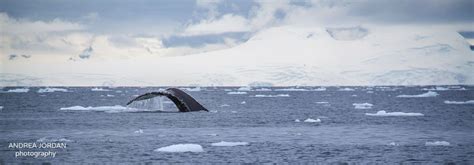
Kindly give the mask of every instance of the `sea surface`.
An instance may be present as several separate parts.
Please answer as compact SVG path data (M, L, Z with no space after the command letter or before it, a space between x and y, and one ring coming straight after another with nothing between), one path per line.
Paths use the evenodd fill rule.
M177 110L168 100L163 99L164 111L143 111L126 109L126 103L138 95L148 92L162 90L167 87L116 87L112 88L78 87L30 87L27 92L20 87L5 87L0 94L0 164L38 163L66 164L71 163L108 163L113 164L144 163L285 163L338 163L418 164L442 164L446 163L465 164L474 164L474 104L469 100L474 100L474 86L369 86L357 87L274 87L270 88L210 87L189 88L183 89L211 111L204 111L187 113L169 112ZM14 148L8 147L12 143L42 143L40 142L61 143L67 144L66 148L44 149ZM203 150L191 150L187 152L164 152L157 149L182 143L185 149L189 149L191 145L200 145ZM55 157L47 157L15 156L18 151L56 152ZM240 145L220 146L212 145L221 141L228 142L245 142Z

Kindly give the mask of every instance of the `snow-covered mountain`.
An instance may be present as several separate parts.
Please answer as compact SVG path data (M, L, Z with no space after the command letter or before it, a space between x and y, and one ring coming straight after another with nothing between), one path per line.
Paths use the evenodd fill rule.
M2 86L11 85L135 85L141 86L150 85L195 85L210 86L214 85L239 86L259 84L281 86L304 85L430 85L453 84L474 84L474 53L470 50L468 42L455 31L431 28L398 26L382 27L366 27L362 26L346 27L310 27L282 26L269 28L255 33L248 41L231 48L192 55L173 57L140 56L130 59L98 60L90 59L86 61L70 62L66 60L30 62L29 64L37 66L38 70L33 71L21 70L8 74L3 73L0 81Z

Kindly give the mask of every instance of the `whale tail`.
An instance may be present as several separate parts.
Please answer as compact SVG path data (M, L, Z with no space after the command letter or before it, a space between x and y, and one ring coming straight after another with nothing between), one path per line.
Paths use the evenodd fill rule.
M138 101L150 99L159 96L165 96L171 100L176 106L179 110L181 112L204 111L209 111L204 107L192 97L188 94L181 90L176 88L169 88L163 91L146 93L135 98L129 101L127 104L128 105L136 101Z

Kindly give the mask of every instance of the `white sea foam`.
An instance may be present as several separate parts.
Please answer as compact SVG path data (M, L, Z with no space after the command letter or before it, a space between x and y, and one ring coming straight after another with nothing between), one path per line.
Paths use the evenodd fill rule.
M427 142L426 141L425 146L449 146L450 144L449 142L445 141L436 141L432 142Z
M288 94L284 94L270 95L269 95L258 94L253 97L290 97L290 95Z
M5 92L10 93L26 93L30 90L27 88L18 88L14 89L10 89L7 91Z
M212 143L211 146L224 147L240 146L247 145L250 143L246 142L232 142L220 141L222 142Z
M231 106L227 104L223 104L219 106L222 107L226 107Z
M229 92L226 94L233 95L242 95L247 94L247 92L239 91L235 91L233 92Z
M428 97L435 97L439 95L437 92L429 91L428 92L416 95L399 95L396 97L407 98L413 98Z
M174 144L176 145L172 145L164 147L159 148L154 150L156 152L204 152L203 148L201 145L197 144Z
M38 90L37 93L44 93L59 92L68 92L68 90L63 88L42 88Z
M319 118L317 119L306 118L308 119L304 120L304 122L313 123L320 123L321 121Z
M138 130L133 132L139 134L141 134L145 132L141 129Z
M366 103L353 103L354 108L357 109L371 109L373 105L374 104Z
M420 113L413 113L397 112L388 112L381 110L383 111L379 111L376 113L364 113L368 116L424 116L424 114Z
M97 88L92 88L91 91L110 91L110 90L102 88L99 88L95 87Z
M444 101L445 104L474 104L474 100L469 100L467 101Z

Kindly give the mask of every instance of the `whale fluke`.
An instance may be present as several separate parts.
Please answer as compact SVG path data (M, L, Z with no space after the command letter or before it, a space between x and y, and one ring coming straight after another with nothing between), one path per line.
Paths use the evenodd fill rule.
M128 102L127 105L128 105L136 101L144 100L159 96L165 96L171 100L176 106L179 110L181 112L201 111L201 110L205 111L209 111L205 108L192 97L183 91L179 89L175 88L169 88L163 91L146 93L135 98Z

